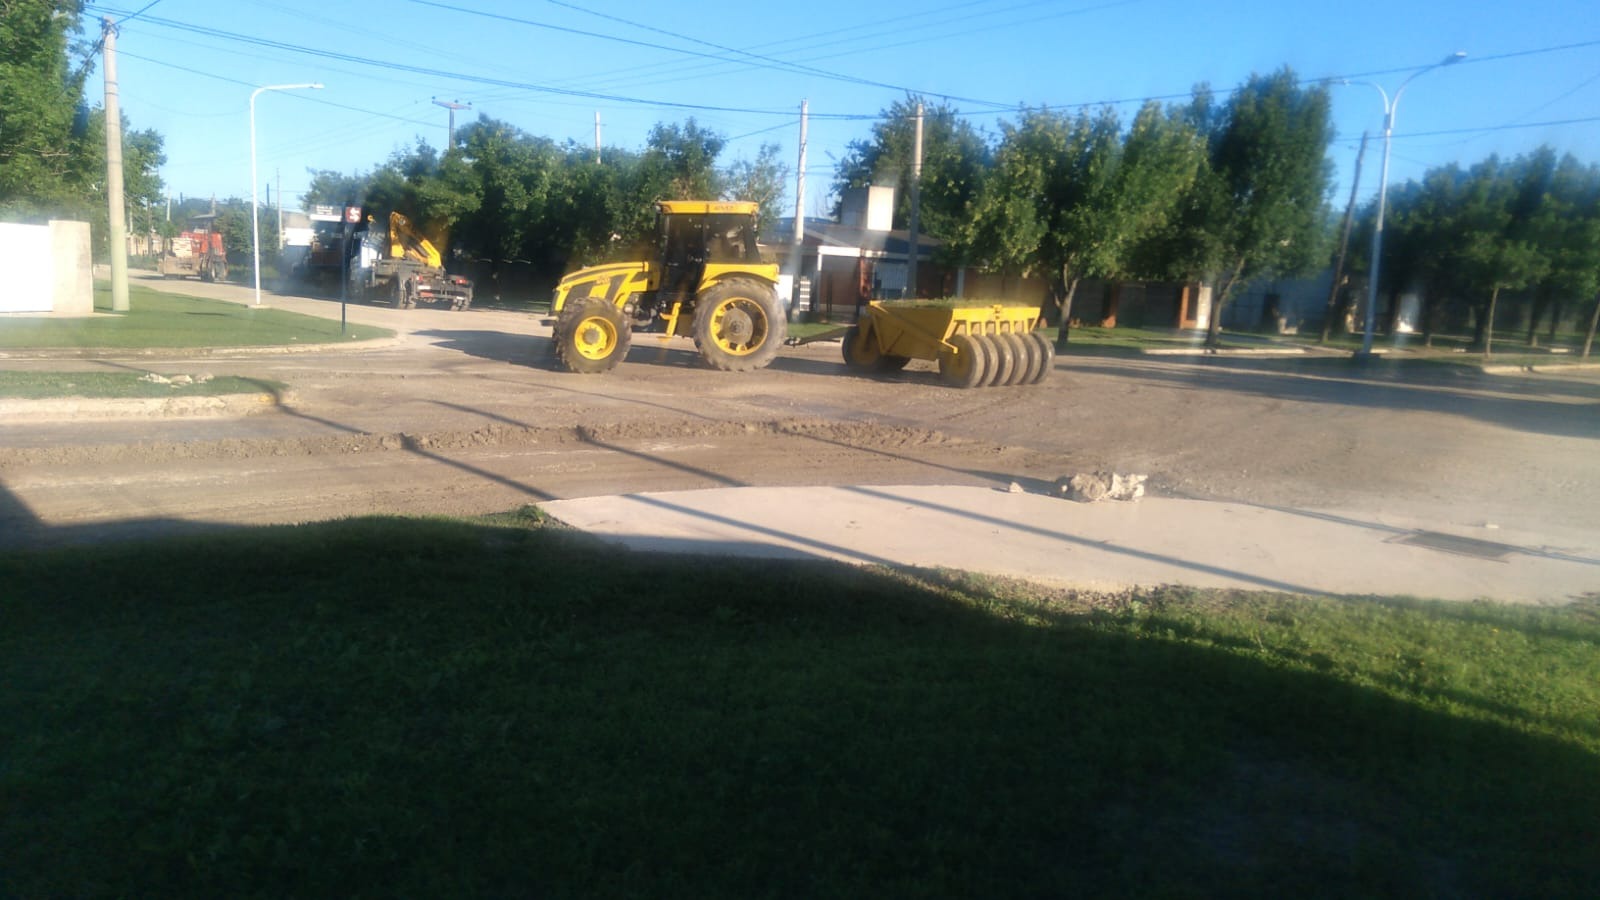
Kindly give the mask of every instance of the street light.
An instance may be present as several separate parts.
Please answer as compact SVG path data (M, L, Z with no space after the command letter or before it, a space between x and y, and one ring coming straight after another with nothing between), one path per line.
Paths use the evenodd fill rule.
M254 285L254 305L259 307L261 302L260 293L260 274L258 190L256 148L255 101L262 92L307 89L323 89L322 83L301 83L264 86L254 89L250 96L250 132L252 199L252 238Z
M1360 357L1371 356L1375 327L1375 317L1383 233L1392 134L1396 108L1406 86L1422 74L1437 68L1457 63L1466 57L1465 51L1457 51L1439 62L1419 70L1402 82L1391 99L1381 86L1373 82L1343 82L1347 84L1365 84L1377 90L1382 98L1385 112L1383 136L1384 150L1381 168L1379 196L1373 237L1364 333Z

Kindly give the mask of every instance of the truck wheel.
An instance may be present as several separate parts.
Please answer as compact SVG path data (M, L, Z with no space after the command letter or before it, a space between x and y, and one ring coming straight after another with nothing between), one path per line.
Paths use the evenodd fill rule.
M556 356L569 371L582 374L604 373L616 367L626 355L631 344L631 330L621 310L614 304L600 297L588 297L564 310L552 334Z
M697 349L708 364L725 371L748 371L764 367L772 361L786 338L786 321L774 291L766 284L746 278L731 278L717 284L700 294L695 301L693 332Z

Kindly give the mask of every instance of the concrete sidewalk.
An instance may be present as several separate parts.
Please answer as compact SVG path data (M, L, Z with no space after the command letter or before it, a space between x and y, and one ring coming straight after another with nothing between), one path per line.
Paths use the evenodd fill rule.
M822 557L860 564L939 566L1020 578L1053 585L1101 589L1170 584L1322 594L1403 595L1454 600L1490 599L1503 602L1560 603L1600 589L1600 534L1542 536L1486 529L1448 529L1446 534L1364 517L1228 503L1152 498L1130 503L1081 504L1057 498L974 487L928 486L754 487L600 497L543 503L541 508L564 523L637 550L782 558Z

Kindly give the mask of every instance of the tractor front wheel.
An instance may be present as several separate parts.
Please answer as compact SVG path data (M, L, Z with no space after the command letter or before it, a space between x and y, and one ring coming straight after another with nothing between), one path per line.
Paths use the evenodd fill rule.
M568 305L555 326L553 337L556 356L569 371L582 374L604 373L616 367L626 355L631 344L631 329L620 308L601 297L587 297Z
M769 285L746 278L731 278L717 284L700 294L695 301L693 332L697 348L708 364L725 371L748 371L764 367L772 361L786 338L786 321L775 293Z

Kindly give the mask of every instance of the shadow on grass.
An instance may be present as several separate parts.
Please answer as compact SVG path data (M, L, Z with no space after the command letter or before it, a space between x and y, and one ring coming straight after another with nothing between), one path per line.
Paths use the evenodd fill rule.
M73 895L828 896L1104 895L1586 896L1599 876L1600 761L1589 747L1399 687L1383 692L1264 644L1258 632L1187 614L1183 595L1031 596L996 581L798 562L633 555L560 530L411 520L372 519L59 553L0 555L7 627L0 634L0 891L19 896ZM1316 601L1260 600L1268 615L1288 614Z

